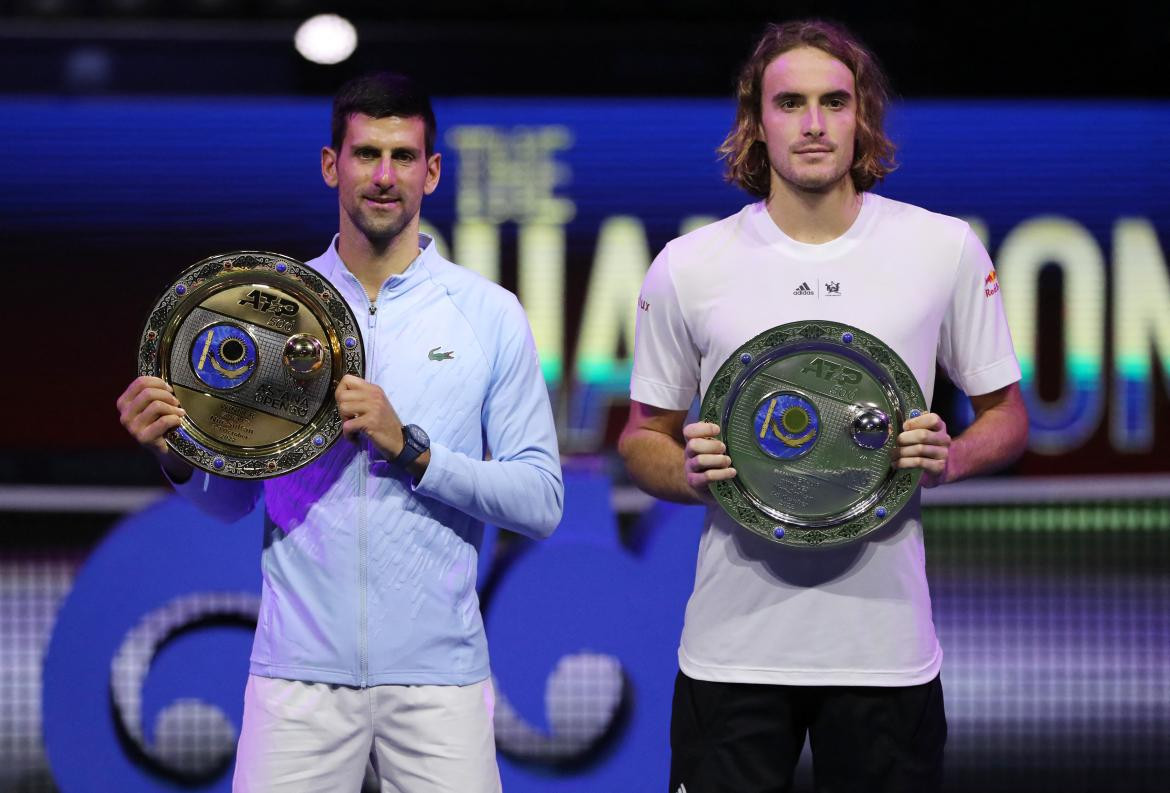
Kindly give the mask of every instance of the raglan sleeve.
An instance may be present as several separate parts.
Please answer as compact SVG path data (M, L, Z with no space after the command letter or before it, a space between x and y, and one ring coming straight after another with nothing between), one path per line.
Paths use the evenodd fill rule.
M528 320L518 301L511 297L491 329L492 344L488 352L492 372L481 415L483 435L492 459L478 460L433 442L428 467L414 487L416 494L434 498L482 521L535 538L548 537L556 527L562 515L564 490L555 425L547 390Z
M969 395L981 395L1000 389L1020 380L1021 370L1015 352L1005 312L997 275L990 257L981 242L968 226L963 240L951 300L942 323L937 351L938 361L955 385Z
M670 264L671 247L669 244L655 259L645 277L638 301L630 398L638 402L667 410L687 410L698 392L700 381L700 356L688 327L672 275Z

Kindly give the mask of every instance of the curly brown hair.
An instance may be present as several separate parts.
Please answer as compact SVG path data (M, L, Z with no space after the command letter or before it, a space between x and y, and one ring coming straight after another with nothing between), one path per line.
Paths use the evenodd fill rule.
M785 52L802 47L816 48L844 63L854 75L858 104L856 137L850 174L855 190L865 192L897 167L894 161L895 147L882 128L889 99L888 83L875 56L849 31L838 24L816 19L769 25L740 73L737 85L737 110L733 127L717 151L726 164L725 178L758 198L768 198L771 185L771 168L765 143L760 137L763 74L768 65Z

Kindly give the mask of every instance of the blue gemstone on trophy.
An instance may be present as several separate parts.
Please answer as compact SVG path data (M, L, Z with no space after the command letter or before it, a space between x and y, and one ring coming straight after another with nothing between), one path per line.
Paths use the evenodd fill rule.
M815 406L808 400L798 394L785 392L771 395L763 400L756 409L753 425L754 437L760 449L769 456L778 459L791 459L802 456L810 450L816 442L819 431L819 415Z
M241 327L227 321L207 326L196 335L189 352L189 358L193 373L204 384L215 390L232 390L246 383L257 369L258 358L256 341Z
M740 356L740 360L742 364L746 365L750 363L752 359L751 354L745 352Z
M275 270L279 273L284 273L287 269L287 265L282 262L275 264Z
M221 457L216 457L212 463L213 467L217 470L222 470L225 465L225 460Z
M909 418L915 418L922 415L922 411L918 409L912 409L909 413Z
M178 284L175 288L175 293L180 296L185 295L187 291L187 287L183 284Z
M345 338L344 344L347 349L353 349L357 345L357 341L355 337L350 336Z
M851 344L854 338L852 332L845 332L842 336L842 341L846 344Z
M319 448L323 446L325 442L324 436L317 435L312 438L313 445Z
M778 539L784 538L785 532L784 527L776 527L773 532L773 535Z
M885 518L888 513L885 507L880 506L875 510L875 514L877 518L881 519Z

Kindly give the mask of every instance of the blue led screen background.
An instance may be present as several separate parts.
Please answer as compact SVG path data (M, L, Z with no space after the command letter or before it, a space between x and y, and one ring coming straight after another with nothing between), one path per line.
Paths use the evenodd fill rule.
M244 248L274 249L304 260L319 254L336 229L336 199L320 179L318 153L328 136L327 100L8 98L0 104L0 143L9 154L0 201L8 359L0 414L9 417L0 451L4 536L0 552L0 634L4 638L0 790L109 789L85 781L99 767L124 790L227 789L222 767L239 712L230 676L243 668L259 538L247 524L208 532L180 506L164 502L134 514L157 495L160 479L118 427L112 401L133 374L134 348L145 313L177 271L211 253ZM878 192L970 220L995 258L1025 375L1033 421L1031 451L1007 475L927 507L928 555L951 724L948 790L1161 791L1170 768L1169 585L1170 333L1170 104L1129 101L1065 101L915 101L896 104L889 123L903 164ZM664 243L685 230L735 211L749 199L722 182L714 151L732 118L727 100L446 99L437 101L444 176L422 215L447 254L518 292L530 316L556 412L570 480L567 519L552 543L535 547L501 538L485 554L481 582L499 689L515 717L500 734L506 790L630 791L659 787L670 669L700 522L693 511L650 508L631 491L611 453L628 385L629 331L642 272ZM76 673L87 681L72 734L61 716L60 681ZM123 696L106 687L114 668L145 674L140 693ZM960 426L962 400L943 385L935 405ZM560 719L578 732L557 737L547 693L562 691ZM194 687L187 676L212 656L223 666Z
M47 426L22 423L10 429L9 447L128 448L106 405L130 371L130 355L145 312L175 272L209 254L243 247L277 250L305 260L321 253L336 228L336 202L319 177L318 151L327 138L328 104L322 101L66 100L7 101L0 125L0 141L13 153L0 200L0 225L15 323L56 354L35 356L36 376L73 384L73 409ZM1170 283L1163 242L1170 227L1170 110L1163 104L1114 103L1108 114L1116 122L1106 142L1080 103L1014 102L909 102L896 106L889 123L903 163L880 192L972 221L998 262L1033 410L1033 451L1019 469L1026 473L1104 473L1159 470L1159 459L1169 452L1165 386L1170 365ZM449 254L520 292L532 322L569 451L599 452L614 428L604 409L628 385L628 336L640 273L666 241L698 223L730 214L746 203L746 196L722 182L714 151L729 123L732 108L726 101L473 100L438 101L444 169L440 188L424 205L424 217ZM11 388L2 395L6 413L28 411L36 398L31 391ZM81 378L73 349L81 342L96 354Z

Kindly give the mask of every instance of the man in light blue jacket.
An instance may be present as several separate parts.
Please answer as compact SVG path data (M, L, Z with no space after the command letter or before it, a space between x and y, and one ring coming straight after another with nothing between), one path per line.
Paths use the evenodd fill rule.
M347 438L307 467L263 483L228 479L196 471L167 447L163 437L185 414L168 385L159 378L138 377L117 400L123 426L156 457L177 490L211 515L230 521L247 513L265 495L262 604L252 655L234 782L234 791L357 791L370 757L386 791L479 793L498 790L488 653L475 587L477 556L485 521L536 538L549 536L561 518L563 487L551 409L526 317L512 293L440 257L432 240L418 231L421 202L439 183L441 156L434 150L435 122L429 99L409 78L385 73L362 76L344 85L334 100L332 142L321 150L322 178L338 191L340 231L323 255L307 263L327 278L365 324L366 380L346 374L335 391Z

